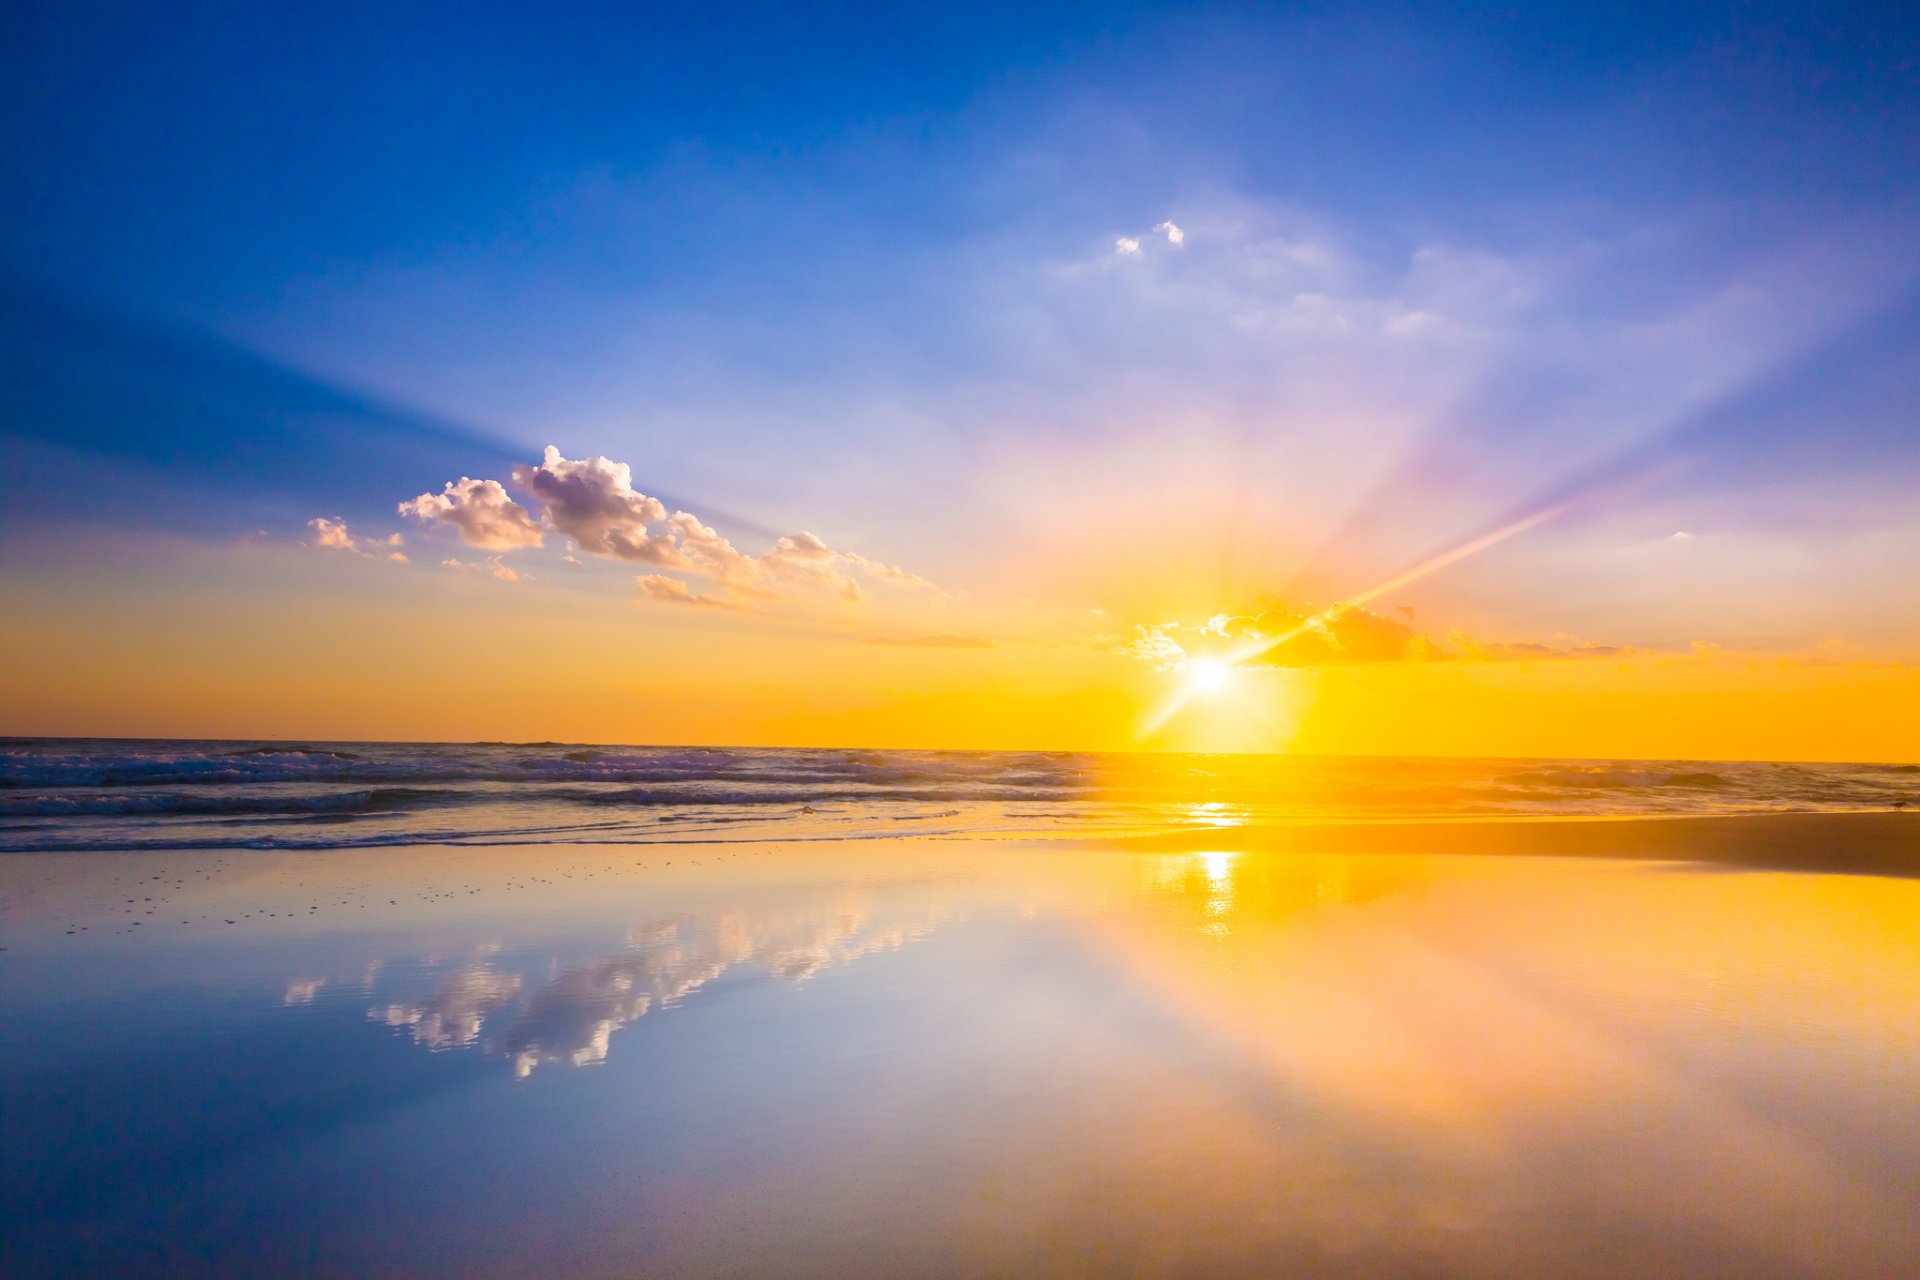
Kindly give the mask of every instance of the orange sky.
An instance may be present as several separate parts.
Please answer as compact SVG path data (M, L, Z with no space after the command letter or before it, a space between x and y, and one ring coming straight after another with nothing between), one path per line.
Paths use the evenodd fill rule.
M1785 656L1702 649L1501 660L1468 654L1238 669L1219 691L1190 696L1157 733L1142 733L1155 708L1186 689L1190 670L1162 670L1125 649L1135 625L1091 610L951 597L813 607L771 617L687 609L541 577L513 582L451 572L428 574L305 547L246 545L156 555L192 560L192 574L71 583L48 575L11 586L0 646L8 671L33 673L0 686L0 727L10 734L565 741L989 748L1279 750L1345 753L1890 760L1920 757L1920 672L1909 665L1814 651Z

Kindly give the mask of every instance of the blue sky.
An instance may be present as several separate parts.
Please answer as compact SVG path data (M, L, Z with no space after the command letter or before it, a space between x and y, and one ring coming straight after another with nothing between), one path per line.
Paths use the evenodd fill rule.
M1115 562L1203 578L1216 595L1328 597L1570 494L1581 503L1485 569L1454 576L1447 603L1474 619L1661 645L1704 637L1792 648L1840 629L1875 652L1908 652L1920 620L1882 598L1919 543L1920 359L1920 21L1873 6L1086 6L336 5L295 15L255 6L24 4L6 17L0 314L16 373L0 393L0 431L46 463L13 503L5 536L33 540L73 525L295 539L316 514L396 530L395 504L460 475L501 476L548 445L632 463L639 486L745 540L799 527L973 590L1100 595ZM1650 562L1646 544L1694 533L1693 566ZM1007 567L1025 546L1048 547L1048 567Z

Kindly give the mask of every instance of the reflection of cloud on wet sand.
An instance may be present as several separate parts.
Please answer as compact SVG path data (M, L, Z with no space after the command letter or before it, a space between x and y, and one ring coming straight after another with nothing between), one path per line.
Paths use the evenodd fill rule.
M394 1004L369 1010L369 1019L394 1027L408 1027L417 1043L437 1049L475 1043L486 1018L509 1002L522 989L522 977L492 969L484 963L476 963L461 969L444 979L426 1001L412 1004Z
M544 1063L586 1066L607 1059L612 1033L655 1009L673 1005L723 974L741 965L794 983L870 954L900 949L934 931L951 912L941 909L926 910L908 920L874 921L863 908L841 904L819 913L758 914L732 911L708 921L682 917L643 923L628 930L627 942L636 951L564 970L528 991L523 977L478 962L449 974L425 1001L377 1006L369 1011L370 1020L408 1029L417 1042L435 1049L475 1044L512 1061L516 1075L524 1077Z
M314 1001L319 991L326 983L326 978L308 978L288 981L283 994L283 1004L290 1006L308 1004Z

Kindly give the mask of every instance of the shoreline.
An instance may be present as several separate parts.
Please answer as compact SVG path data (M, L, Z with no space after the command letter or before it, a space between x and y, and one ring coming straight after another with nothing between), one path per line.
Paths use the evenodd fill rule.
M865 859L893 856L901 844L1086 852L1345 856L1528 857L1688 863L1742 870L1920 879L1920 812L1871 811L1671 817L1602 817L1326 822L1172 830L1147 834L889 835L841 839L722 839L709 841L452 843L303 850L222 848L205 850L26 852L0 855L0 924L9 933L54 925L146 920L165 927L168 907L207 911L201 900L289 894L310 903L319 895L378 907L394 889L424 888L432 897L487 877L497 882L527 879L535 868L575 868L581 876L667 876L701 867L765 865L759 859L805 848L814 857ZM491 893L476 899L496 906Z

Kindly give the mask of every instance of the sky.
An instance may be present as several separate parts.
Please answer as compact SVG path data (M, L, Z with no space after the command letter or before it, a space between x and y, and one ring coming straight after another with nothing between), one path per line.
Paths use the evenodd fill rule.
M1920 17L1894 6L1070 5L334 5L298 13L229 4L24 3L1 17L0 445L11 475L0 519L0 733L1910 760L1920 752Z

